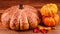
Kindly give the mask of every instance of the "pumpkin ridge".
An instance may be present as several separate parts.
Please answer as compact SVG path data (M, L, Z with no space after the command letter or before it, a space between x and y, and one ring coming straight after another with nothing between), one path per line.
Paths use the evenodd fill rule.
M18 18L19 14L18 16L19 12L17 15L17 12L15 12L12 16L10 22L10 28L14 30L17 30L15 29L19 30L19 19ZM17 26L18 26L18 27L17 28Z
M23 13L25 17L25 21L27 21L26 23L25 22L23 23L23 29L25 29L25 27L24 27L25 25L24 24L28 24L28 28L26 28L27 29L29 28L29 25L27 20L27 15L26 15L26 12L25 13ZM27 26L27 25L26 26Z

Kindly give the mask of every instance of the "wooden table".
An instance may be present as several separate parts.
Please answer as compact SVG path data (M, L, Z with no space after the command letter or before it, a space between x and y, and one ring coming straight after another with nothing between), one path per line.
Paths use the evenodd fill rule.
M23 31L16 31L4 28L4 26L3 28L0 22L0 34L43 34L41 32L39 33L33 33L33 30ZM47 33L48 34L60 34L60 23L56 26L56 30L52 30Z

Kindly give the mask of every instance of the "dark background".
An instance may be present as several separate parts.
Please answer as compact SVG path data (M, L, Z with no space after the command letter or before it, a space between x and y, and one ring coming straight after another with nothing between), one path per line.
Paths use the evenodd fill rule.
M0 0L0 13L6 12L4 10L12 6L17 5L22 3L23 4L31 5L37 8L41 8L41 6L43 6L45 4L50 3L54 3L58 5L58 8L60 8L60 0Z

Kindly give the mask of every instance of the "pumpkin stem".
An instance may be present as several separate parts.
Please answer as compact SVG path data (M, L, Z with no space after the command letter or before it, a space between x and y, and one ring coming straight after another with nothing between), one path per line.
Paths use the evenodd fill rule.
M23 4L20 4L19 7L19 9L23 9Z

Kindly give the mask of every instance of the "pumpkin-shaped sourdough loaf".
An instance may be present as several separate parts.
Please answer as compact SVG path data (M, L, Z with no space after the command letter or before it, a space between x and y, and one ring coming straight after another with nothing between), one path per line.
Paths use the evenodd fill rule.
M27 5L21 5L23 4L19 5L13 6L9 8L6 10L7 12L3 14L1 18L2 24L3 26L7 28L11 28L13 30L26 30L30 28L36 28L37 26L40 22L40 20L38 16L38 12L34 7Z
M58 9L56 4L50 3L51 4L47 4L42 7L40 11L41 15L44 16L52 16L52 15L57 13Z

